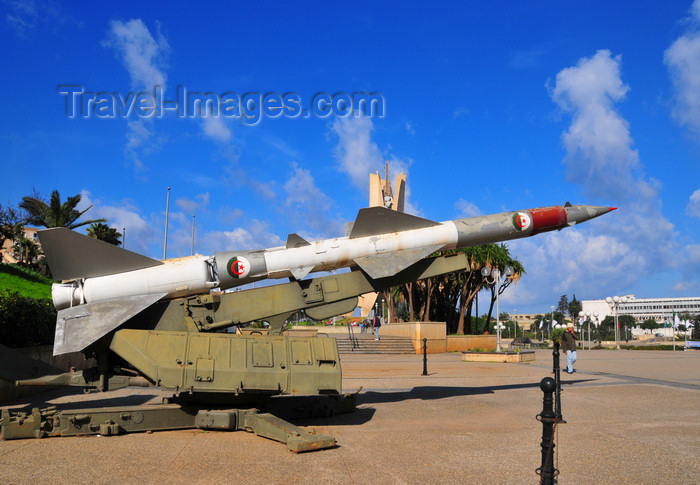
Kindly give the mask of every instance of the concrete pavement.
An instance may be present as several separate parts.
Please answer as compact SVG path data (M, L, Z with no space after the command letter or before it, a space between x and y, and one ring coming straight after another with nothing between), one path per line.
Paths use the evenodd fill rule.
M537 362L521 364L463 363L458 353L428 355L428 376L422 376L422 356L409 355L342 355L343 385L348 392L363 386L356 413L296 422L337 438L338 448L295 456L284 445L246 433L187 430L104 437L53 438L38 440L0 441L0 475L5 483L244 483L503 483L539 483L534 471L540 464L541 425L534 417L543 409L539 380L551 374L551 351L537 351ZM700 471L700 351L674 352L594 350L580 352L575 375L563 374L562 411L567 423L558 425L556 452L561 484L620 483L699 483ZM46 404L87 407L158 402L162 393L145 387L94 395L52 393L32 397Z

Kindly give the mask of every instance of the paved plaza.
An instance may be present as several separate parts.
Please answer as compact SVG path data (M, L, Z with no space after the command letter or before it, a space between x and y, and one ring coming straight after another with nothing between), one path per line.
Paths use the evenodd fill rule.
M458 353L428 355L428 376L422 376L422 356L409 355L342 355L344 390L349 391L362 387L356 413L296 422L337 438L337 448L312 453L292 454L284 445L243 432L185 430L104 437L100 436L0 441L0 476L4 483L185 483L317 483L342 484L427 483L502 484L539 483L534 471L540 464L541 425L534 417L543 409L539 380L551 374L551 351L541 350L535 362L520 364L462 362ZM621 483L667 484L700 484L700 351L676 352L593 350L580 352L575 375L563 374L562 412L567 423L557 426L556 460L561 484ZM15 407L33 403L88 407L159 402L163 393L147 388L133 388L106 394L84 394L53 391L3 405Z

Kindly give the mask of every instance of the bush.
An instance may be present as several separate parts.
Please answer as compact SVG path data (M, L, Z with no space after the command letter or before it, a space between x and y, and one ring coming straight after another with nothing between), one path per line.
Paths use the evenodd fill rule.
M39 300L21 296L17 291L3 290L0 294L0 343L13 348L42 345L49 345L53 342L56 320L56 312L50 300Z

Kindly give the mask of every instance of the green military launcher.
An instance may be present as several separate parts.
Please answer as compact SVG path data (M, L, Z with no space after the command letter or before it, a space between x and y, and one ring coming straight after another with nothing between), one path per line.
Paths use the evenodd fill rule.
M284 321L300 309L314 319L321 320L352 311L359 295L430 277L466 269L470 265L463 253L421 260L393 276L374 280L359 268L346 273L227 293L208 293L156 301L82 349L86 356L95 358L97 366L81 371L57 372L44 368L40 375L32 375L27 369L36 367L35 363L17 361L11 374L18 385L56 385L79 386L89 391L107 391L135 385L156 387L173 392L166 404L63 411L52 408L13 413L3 410L1 427L3 439L90 434L112 435L127 432L187 428L244 430L284 442L294 452L327 448L336 445L333 438L294 426L279 417L329 416L354 410L357 393L343 394L340 359L335 339L327 337L301 337L285 334ZM81 337L101 322L110 303L74 306L68 314L59 315L57 338ZM269 322L269 334L254 330L246 335L225 331L255 321Z

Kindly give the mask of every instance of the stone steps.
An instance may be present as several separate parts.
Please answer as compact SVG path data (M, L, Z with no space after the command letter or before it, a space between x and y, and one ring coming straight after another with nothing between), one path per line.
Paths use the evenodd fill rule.
M335 337L337 342L339 353L372 354L415 354L415 350L411 341L408 337L393 337L389 336L385 337L380 336L380 340L375 340L373 336L366 336L356 336L357 340L358 346L353 348L351 340L347 337Z

